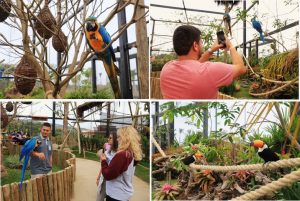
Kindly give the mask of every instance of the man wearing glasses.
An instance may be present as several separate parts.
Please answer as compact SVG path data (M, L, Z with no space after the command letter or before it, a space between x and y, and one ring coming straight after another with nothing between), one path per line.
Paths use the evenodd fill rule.
M246 72L243 60L232 45L230 41L226 38L226 50L230 50L231 59L233 64L229 64L218 62L208 62L209 57L216 51L223 48L223 44L218 44L217 41L205 52L203 53L203 47L200 30L195 27L188 25L184 25L177 28L176 29L173 36L173 46L178 58L165 64L160 75L160 85L163 97L166 99L217 99L218 91L221 86L230 85L234 79Z

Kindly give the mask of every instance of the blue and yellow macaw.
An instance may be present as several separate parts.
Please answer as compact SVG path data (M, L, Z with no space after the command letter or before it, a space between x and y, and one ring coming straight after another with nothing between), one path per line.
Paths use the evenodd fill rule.
M255 30L259 32L260 36L260 38L263 42L264 44L265 42L265 41L261 25L261 22L257 21L255 17L251 19L252 25Z
M116 62L115 54L111 45L108 49L107 48L104 52L103 49L111 42L111 38L109 34L103 25L97 23L97 21L96 17L90 17L86 19L85 36L86 36L87 42L90 47L99 57L103 62L106 72L108 76L114 92L115 96L115 98L121 98L119 85L118 82L117 75L119 72L119 70L114 63L115 60Z
M36 137L34 137L29 140L28 139L22 148L20 156L20 163L24 157L24 161L22 169L21 178L21 182L19 190L21 190L23 181L24 180L24 176L26 168L28 164L31 152L37 147L41 144L41 141L37 140Z
M223 17L224 24L225 23L229 24L228 25L229 32L232 37L231 24L231 18L229 14L230 13L225 13Z

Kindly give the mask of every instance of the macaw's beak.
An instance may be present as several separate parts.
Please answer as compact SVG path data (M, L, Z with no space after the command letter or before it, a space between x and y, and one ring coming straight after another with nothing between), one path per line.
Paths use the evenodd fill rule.
M89 31L93 31L93 30L95 27L95 23L93 22L87 22L86 25L86 30Z
M40 146L42 142L39 140L37 140L36 145L36 147Z

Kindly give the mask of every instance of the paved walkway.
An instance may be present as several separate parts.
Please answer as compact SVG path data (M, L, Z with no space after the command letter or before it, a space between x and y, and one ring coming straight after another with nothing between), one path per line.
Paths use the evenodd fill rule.
M92 201L96 200L96 193L97 189L96 182L96 178L98 174L100 163L95 161L78 158L76 158L76 169L75 192L72 201L81 201L85 200ZM134 177L133 182L134 188L134 192L133 196L130 201L148 201L150 200L149 189L149 184L136 177Z

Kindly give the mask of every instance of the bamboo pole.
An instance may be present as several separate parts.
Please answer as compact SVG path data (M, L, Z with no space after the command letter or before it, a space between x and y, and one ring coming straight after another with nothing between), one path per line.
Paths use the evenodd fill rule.
M274 104L275 108L277 112L281 125L284 130L285 134L290 140L291 142L293 139L293 137L287 129L287 128L284 121L283 117L280 110L279 104L277 102L275 103ZM300 146L298 142L296 140L295 144L296 148L300 151Z

